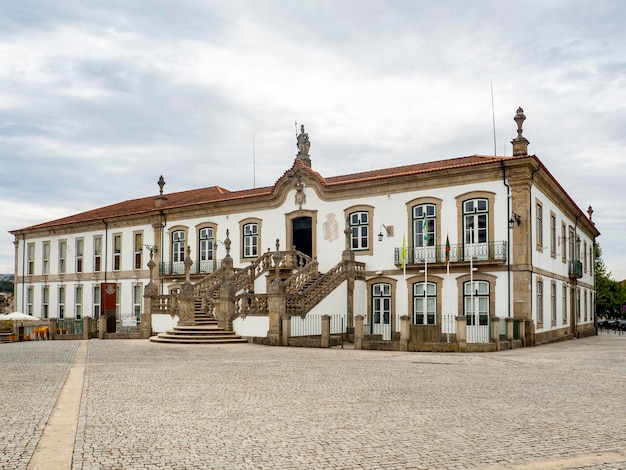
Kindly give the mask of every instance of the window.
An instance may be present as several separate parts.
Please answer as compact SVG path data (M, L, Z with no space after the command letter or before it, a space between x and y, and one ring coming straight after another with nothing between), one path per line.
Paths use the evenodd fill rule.
M82 313L83 293L83 289L81 285L77 285L76 287L75 285L75 319L79 320L80 319L82 318Z
M436 206L433 204L422 204L413 207L413 221L414 247L426 247L435 246L436 236L435 237L436 217Z
M584 272L587 272L587 243L588 242L584 241L583 256L583 264Z
M50 242L43 242L42 268L42 273L43 275L47 275L49 274L50 266Z
M26 314L33 315L33 307L34 293L34 289L32 286L27 288L27 310Z
M115 308L116 314L116 320L119 321L121 320L120 299L121 301L121 284L116 284L116 304Z
M142 294L142 284L133 284L133 316L136 317L136 320L139 321L141 316Z
M27 265L27 275L34 275L35 261L35 244L33 243L29 243L27 247L27 254L28 258Z
M363 250L367 250L369 247L369 213L364 211L362 212L354 212L349 215L349 220L351 236L351 249L356 251Z
M93 317L95 320L99 319L100 315L101 307L100 308L101 296L101 287L98 285L94 285L93 288Z
M61 286L58 289L58 318L61 319L65 318L65 287Z
M566 226L562 222L561 227L561 239L560 243L561 247L561 252L562 262L566 262L567 255L566 248L566 240L567 242L566 233Z
M536 300L537 304L537 322L542 324L543 320L543 281L538 279L537 284Z
M587 292L585 289L584 296L584 320L587 321L588 319L588 303L587 296Z
M564 284L562 288L562 321L565 326L568 323L567 306L567 285Z
M557 234L556 229L556 215L552 213L551 212L550 219L550 249L551 255L552 257L556 257Z
M113 236L113 271L119 271L121 268L122 236L118 234Z
M488 240L488 199L478 198L464 201L463 207L464 244L486 243Z
M199 230L199 247L198 247L200 271L204 273L211 272L213 267L214 247L214 229L209 227L210 228L203 228Z
M569 259L573 261L574 259L575 261L574 255L575 257L575 236L574 232L570 229L569 236Z
M59 241L59 255L58 270L59 274L64 274L66 271L66 266L67 246L67 242L63 240L64 241Z
M94 239L94 272L100 272L101 270L102 247L102 237L97 235Z
M243 226L243 258L252 258L258 256L258 224L254 223L248 223Z
M185 244L185 231L181 230L174 230L171 235L172 251L172 274L179 274L184 273Z
M372 325L390 325L391 317L391 284L385 283L379 283L372 285Z
M536 241L537 249L541 251L543 250L543 209L542 204L538 202L536 205Z
M426 324L432 325L436 324L437 287L435 283L426 282L426 290L424 287L425 282L413 283L413 324L419 325Z
M75 244L76 242L76 273L82 273L83 271L83 253L84 243L83 239L76 239Z
M134 269L137 270L142 269L143 259L143 240L142 233L134 233Z
M556 283L552 283L551 286L551 322L556 325L557 319L557 288Z
M43 287L42 288L42 318L45 319L49 318L49 287L45 286Z
M489 313L490 291L489 282L485 281L464 282L464 315L466 316L467 326L489 326Z

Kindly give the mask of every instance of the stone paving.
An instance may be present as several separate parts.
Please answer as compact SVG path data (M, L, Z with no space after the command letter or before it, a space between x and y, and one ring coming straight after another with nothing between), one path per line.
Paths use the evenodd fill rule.
M84 383L75 442L72 469L417 469L626 469L626 336L603 335L533 348L494 353L464 354L408 353L330 349L283 348L244 344L218 346L157 344L144 340L88 340ZM74 360L79 341L43 341L0 345L0 468L26 468Z

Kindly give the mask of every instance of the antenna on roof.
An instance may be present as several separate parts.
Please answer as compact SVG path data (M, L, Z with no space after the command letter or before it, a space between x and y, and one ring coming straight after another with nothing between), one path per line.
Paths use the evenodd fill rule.
M253 133L252 140L252 147L253 167L253 188L257 187L256 186L256 180L255 182L256 176L255 157L255 137Z
M490 84L491 90L491 95L492 117L493 133L494 149L494 156L497 156L496 135L495 115L494 106L493 88L493 84L491 80Z

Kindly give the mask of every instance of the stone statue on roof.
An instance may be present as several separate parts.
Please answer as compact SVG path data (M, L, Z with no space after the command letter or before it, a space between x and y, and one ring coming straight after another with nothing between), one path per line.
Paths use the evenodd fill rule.
M308 133L305 132L304 125L300 125L300 133L297 137L297 146L299 150L298 155L309 155L310 143Z

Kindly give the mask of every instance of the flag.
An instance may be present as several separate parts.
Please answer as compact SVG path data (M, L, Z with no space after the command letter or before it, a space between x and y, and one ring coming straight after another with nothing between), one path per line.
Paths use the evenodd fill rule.
M423 234L424 246L427 246L428 244L428 219L426 218L424 218L423 227Z
M404 269L407 257L407 253L405 236L403 234L403 239L401 253L401 258L402 269Z
M445 255L445 259L446 265L449 265L450 257L450 253L451 249L448 235L446 236Z

